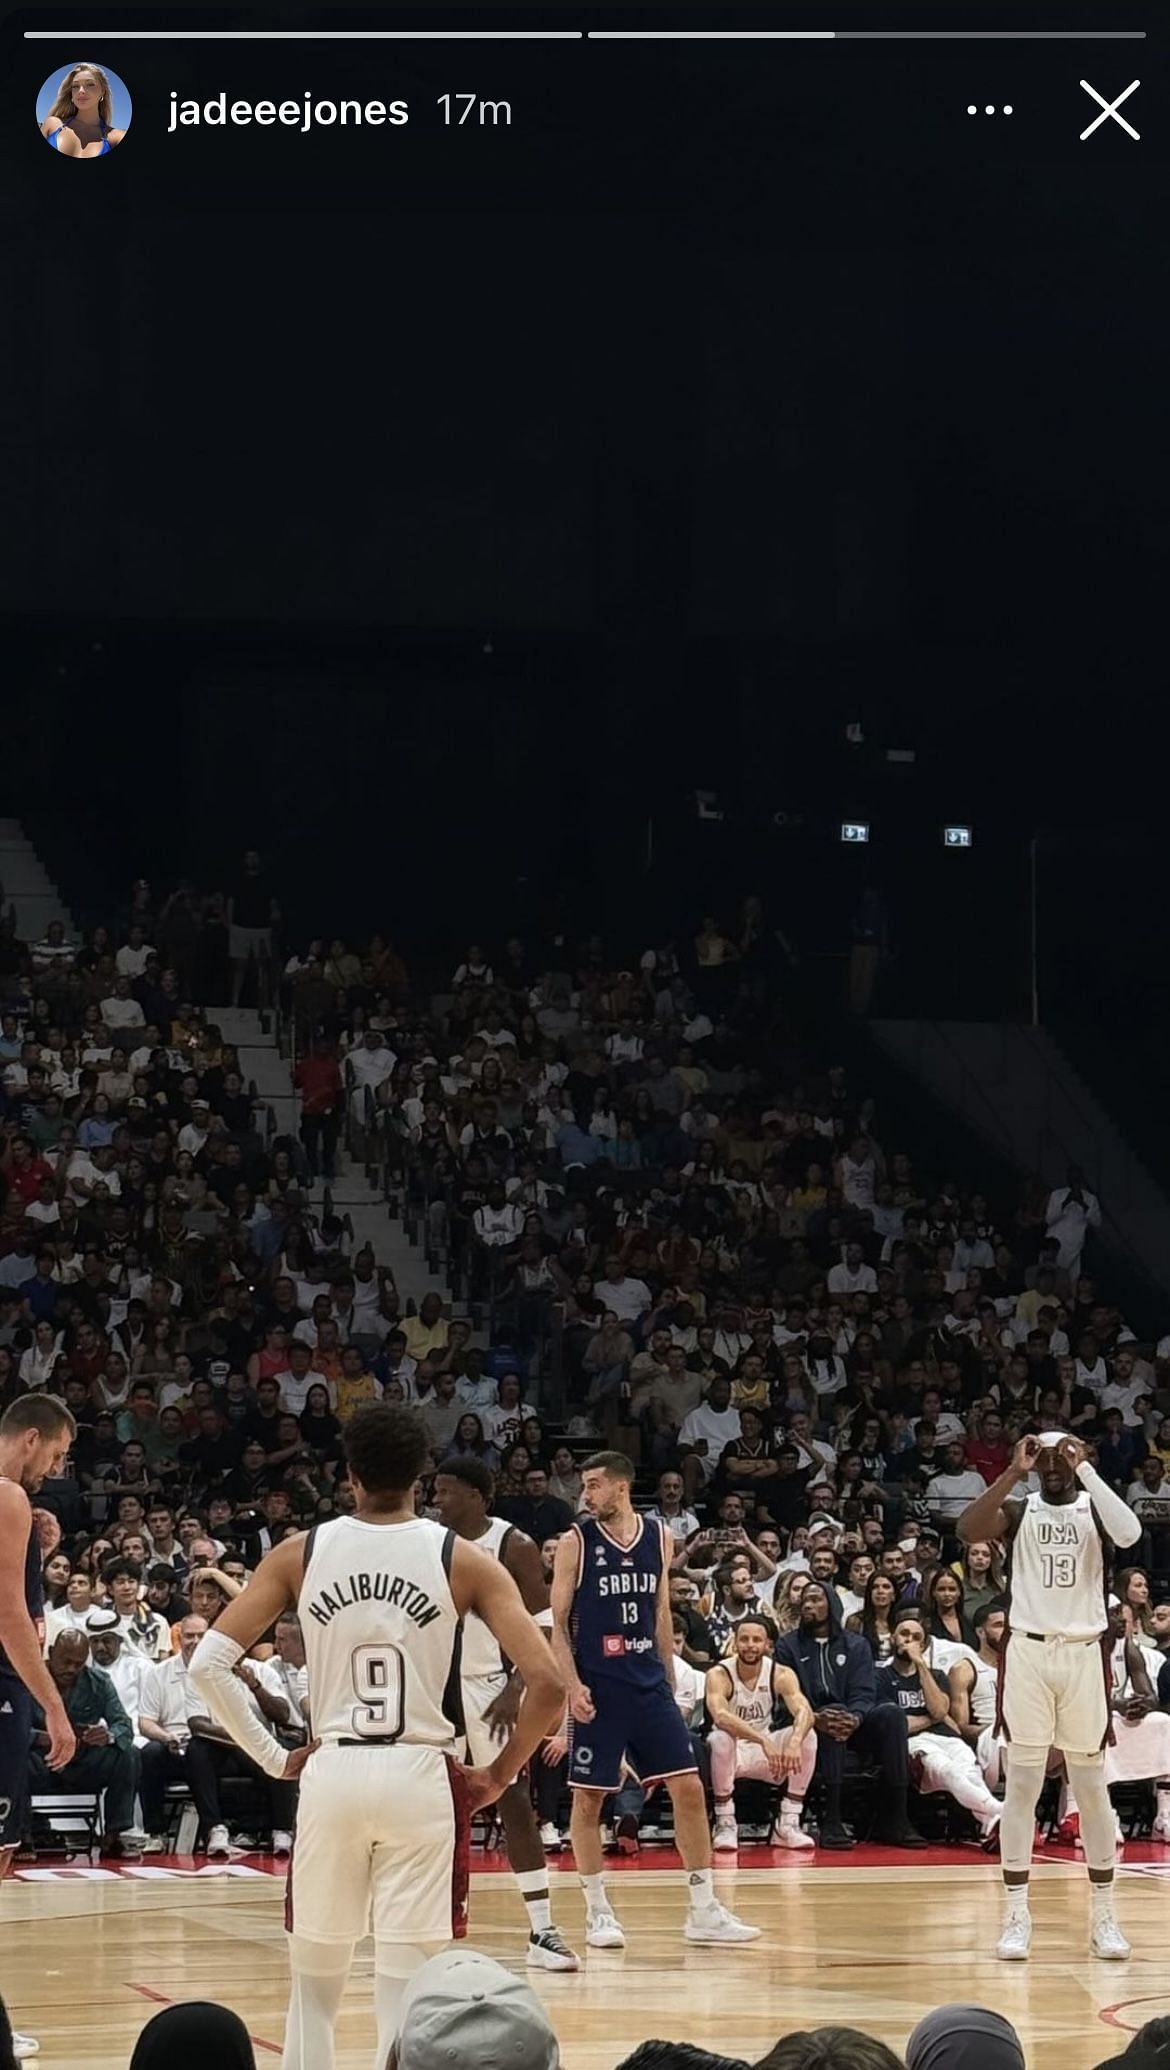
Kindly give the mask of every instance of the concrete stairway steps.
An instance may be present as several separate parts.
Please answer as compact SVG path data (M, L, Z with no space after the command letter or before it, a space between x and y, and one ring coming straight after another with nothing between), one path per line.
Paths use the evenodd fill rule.
M338 1175L329 1189L336 1211L349 1216L354 1230L354 1251L371 1246L379 1263L391 1268L404 1305L409 1298L418 1303L427 1291L447 1292L439 1278L430 1274L422 1250L410 1244L400 1221L392 1219L380 1190L368 1184L363 1167L353 1165L339 1149ZM207 1008L207 1020L219 1027L224 1039L237 1047L244 1077L255 1082L258 1094L273 1109L278 1134L296 1135L299 1125L299 1103L293 1089L290 1067L278 1050L274 1032L261 1030L259 1013L254 1009L227 1006ZM324 1186L319 1181L313 1196L318 1205L323 1197Z
M0 824L0 884L3 888L4 905L15 907L18 937L28 943L42 938L51 922L60 921L70 937L76 936L70 913L53 881L48 875L18 822L4 819Z

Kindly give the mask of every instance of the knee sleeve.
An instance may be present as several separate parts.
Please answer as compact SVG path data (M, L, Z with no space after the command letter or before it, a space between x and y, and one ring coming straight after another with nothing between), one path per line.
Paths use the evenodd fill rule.
M290 1993L281 2070L332 2070L335 2062L334 2028L352 1962L353 1943L322 1943L292 1933L288 1940L290 1964Z
M1034 1841L1035 1809L1045 1780L1047 1749L1012 1744L1006 1748L1006 1785L1002 1817L999 1830L1001 1865L1006 1870L1025 1872L1030 1868Z
M323 1977L339 1975L344 1978L348 1975L353 1960L354 1944L350 1942L335 1943L319 1941L294 1933L288 1937L289 1966L294 1972Z
M387 2063L400 2031L402 2006L411 1979L431 1957L441 1952L447 1943L418 1944L375 1942L374 1999L377 2034L375 2065L378 2070Z
M422 1944L387 1942L374 1942L374 1967L376 1975L408 1981L427 1961L450 1946L449 1941L436 1941Z
M1065 1758L1070 1787L1079 1810L1081 1835L1087 1867L1100 1871L1111 1870L1115 1867L1117 1849L1115 1817L1105 1778L1103 1752L1080 1756L1066 1751Z

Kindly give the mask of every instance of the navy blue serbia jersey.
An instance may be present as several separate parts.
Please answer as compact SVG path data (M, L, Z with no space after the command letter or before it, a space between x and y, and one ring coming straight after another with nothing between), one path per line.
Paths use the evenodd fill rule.
M588 1687L595 1678L615 1678L647 1688L663 1683L666 1676L657 1641L658 1598L663 1568L663 1528L657 1520L640 1517L637 1535L629 1546L622 1546L594 1519L582 1516L574 1523L581 1542L573 1617L574 1654L581 1679Z

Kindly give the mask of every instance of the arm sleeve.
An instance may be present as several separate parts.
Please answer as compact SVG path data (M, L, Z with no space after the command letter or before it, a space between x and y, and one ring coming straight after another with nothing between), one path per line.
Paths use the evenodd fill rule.
M243 1657L243 1647L211 1629L202 1638L188 1667L189 1681L205 1705L209 1715L228 1732L234 1741L269 1777L283 1776L288 1757L287 1750L274 1738L263 1719L258 1716L241 1681L234 1674L235 1667Z
M1120 1495L1104 1481L1098 1472L1085 1460L1076 1468L1077 1480L1090 1493L1094 1509L1102 1525L1115 1545L1124 1549L1138 1542L1142 1534L1142 1523Z

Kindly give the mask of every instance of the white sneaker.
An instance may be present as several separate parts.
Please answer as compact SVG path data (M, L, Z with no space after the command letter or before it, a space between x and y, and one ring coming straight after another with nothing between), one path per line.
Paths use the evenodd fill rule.
M564 1940L558 1928L554 1925L548 1929L530 1934L526 1955L527 1966L562 1972L576 1972L579 1968L579 1959Z
M1026 1911L1017 1915L1009 1916L995 1951L997 1958L1006 1961L1023 1961L1028 1957L1032 1935L1032 1921L1030 1913Z
M210 1831L207 1839L206 1852L210 1857L228 1858L231 1852L229 1834L225 1825L215 1825Z
M13 2053L16 2060L20 2061L35 2057L39 2052L39 2041L31 2036L19 2033L13 2030L12 2035Z
M143 1843L142 1849L143 1855L154 1855L161 1854L165 1851L164 1840L160 1835L147 1835Z
M803 1830L795 1813L786 1816L782 1814L776 1825L772 1838L772 1844L778 1847L797 1850L811 1850L815 1848L815 1843L812 1837Z
M613 1913L607 1909L586 1913L586 1946L599 1949L617 1949L625 1947L625 1937L620 1925Z
M290 1856L292 1851L292 1836L289 1832L282 1830L274 1830L272 1836L272 1852L274 1856Z
M1166 1843L1170 1843L1170 1809L1164 1811L1160 1811L1154 1821L1152 1832L1153 1838Z
M712 1842L713 1850L719 1852L737 1852L739 1844L738 1827L734 1814L717 1814L714 1825Z
M1091 1954L1101 1959L1120 1960L1129 1957L1132 1951L1113 1916L1097 1919L1093 1927L1090 1946Z
M557 1827L551 1822L545 1822L540 1829L540 1838L542 1846L547 1852L560 1852L563 1847L563 1838Z
M759 1938L762 1929L748 1925L731 1914L721 1903L715 1902L700 1909L692 1907L684 1928L684 1937L690 1941L706 1944L744 1943Z

